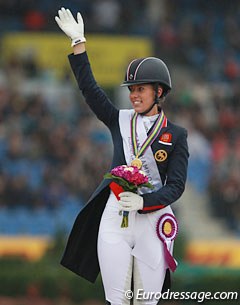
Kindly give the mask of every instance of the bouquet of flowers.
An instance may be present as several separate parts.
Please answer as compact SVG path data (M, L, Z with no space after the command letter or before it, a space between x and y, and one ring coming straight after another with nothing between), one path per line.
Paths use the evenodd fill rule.
M118 194L124 191L129 191L137 194L138 188L145 187L147 187L153 189L153 184L149 183L147 175L141 170L136 166L132 166L122 165L118 166L110 171L111 172L104 174L104 178L113 180L112 181L110 185L111 188L112 183L114 183L118 185ZM128 227L128 216L129 212L125 211L123 211L123 218L122 222L121 227Z

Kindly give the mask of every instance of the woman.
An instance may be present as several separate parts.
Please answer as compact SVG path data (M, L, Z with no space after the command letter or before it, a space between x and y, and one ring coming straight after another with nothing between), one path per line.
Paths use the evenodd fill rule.
M110 130L112 137L114 149L112 168L123 164L136 165L148 175L149 180L154 186L154 190L148 190L143 193L136 194L129 192L121 192L118 200L109 186L109 180L103 180L77 217L68 240L67 246L61 262L64 266L88 280L94 283L100 269L107 302L114 304L129 304L125 292L131 288L132 279L135 293L134 303L136 303L137 292L140 288L146 292L161 292L167 271L175 269L176 263L172 257L173 243L173 236L176 232L176 224L170 204L174 202L182 195L185 186L188 160L187 135L186 130L169 122L161 108L166 96L171 89L171 81L169 72L164 62L157 58L151 57L133 60L128 66L123 86L128 86L133 110L118 110L110 101L102 89L97 85L91 70L86 51L83 20L79 12L76 21L69 10L62 8L55 19L59 26L72 40L73 54L69 55L70 63L75 77L88 105L96 115ZM127 228L121 228L122 217L118 210L129 211L129 224ZM144 304L156 304L158 299L140 301Z

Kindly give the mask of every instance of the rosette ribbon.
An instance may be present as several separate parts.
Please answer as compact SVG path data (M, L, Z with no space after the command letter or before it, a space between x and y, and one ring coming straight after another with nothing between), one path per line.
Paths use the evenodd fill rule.
M177 264L175 260L170 252L168 248L168 243L172 241L176 238L178 231L178 224L176 219L172 214L166 213L159 218L159 219L157 223L156 230L158 238L163 242L164 252L164 257L167 264L170 270L173 272L176 270Z

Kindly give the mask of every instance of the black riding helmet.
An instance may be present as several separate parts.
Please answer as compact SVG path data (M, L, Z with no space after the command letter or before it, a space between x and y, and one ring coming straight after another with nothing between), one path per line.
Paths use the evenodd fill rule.
M152 83L157 83L163 86L165 96L172 88L170 73L165 63L161 59L154 57L149 57L143 58L133 60L129 65L127 69L125 77L125 81L120 86L128 86L137 84Z
M144 114L148 113L152 109L155 104L158 104L159 100L157 93L158 85L161 85L163 89L163 93L161 97L166 96L169 91L170 91L172 87L170 74L168 69L165 63L161 59L154 57L149 57L143 58L133 60L129 65L126 72L125 77L125 81L120 86L129 86L139 84L155 84L156 97L154 102L150 109L141 114L145 115Z

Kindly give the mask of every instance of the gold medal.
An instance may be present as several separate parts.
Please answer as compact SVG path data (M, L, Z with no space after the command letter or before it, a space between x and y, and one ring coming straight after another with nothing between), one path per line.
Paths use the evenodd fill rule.
M135 166L139 169L141 169L142 165L142 161L138 158L136 157L131 163L132 166Z
M145 151L150 147L157 137L162 127L164 126L165 118L163 111L162 110L157 119L152 127L152 130L142 144L138 143L137 138L137 121L139 113L135 112L131 120L131 140L133 149L133 153L135 156L135 158L131 163L132 166L136 166L139 169L141 169L143 164L139 157L144 155Z

